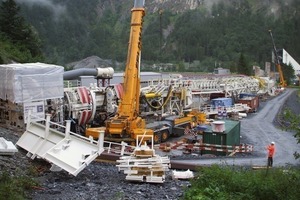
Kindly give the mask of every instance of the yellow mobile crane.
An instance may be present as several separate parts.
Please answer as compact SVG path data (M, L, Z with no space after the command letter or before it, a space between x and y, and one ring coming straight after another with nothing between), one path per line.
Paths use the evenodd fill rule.
M143 135L143 138L139 142L148 141L153 137L153 142L156 143L164 142L171 136L180 136L184 134L185 128L193 122L197 122L199 117L197 114L192 114L169 116L164 119L148 123L139 115L140 107L140 71L141 49L141 39L143 19L145 12L144 8L145 0L135 0L134 5L131 11L131 24L127 56L127 61L124 76L124 93L118 106L118 110L116 115L105 122L106 123L105 127L93 128L88 128L85 133L86 136L91 136L98 139L100 129L105 130L105 140L117 142L128 142L134 145L138 135Z
M139 135L145 135L144 140L150 139L148 137L153 135L154 131L146 128L146 124L144 119L139 116L140 86L140 70L141 48L141 38L142 30L143 18L145 14L144 6L145 0L135 0L134 5L131 11L131 25L128 48L126 68L124 74L124 94L119 105L117 114L112 118L106 121L106 126L105 131L107 140L119 142L123 141L130 142L134 142L138 134ZM86 135L93 135L93 131L91 127L91 129L86 131Z
M273 45L273 49L275 57L275 64L277 68L280 78L279 88L280 87L281 87L285 88L287 85L285 80L283 74L279 58L277 52L277 51L273 37L272 32L270 29L269 31L272 41Z
M85 135L89 137L90 136L97 138L99 135L99 130L104 129L105 131L105 140L117 142L128 142L134 145L138 135L142 135L143 137L142 141L149 141L153 136L153 142L156 143L165 142L171 135L176 136L180 136L184 134L185 128L193 122L197 122L200 119L198 114L192 114L169 116L162 120L158 120L147 124L145 120L140 115L140 71L141 49L141 39L143 18L145 14L144 5L145 0L135 0L133 9L131 11L131 25L126 66L124 74L124 84L123 82L124 93L119 104L117 114L106 121L106 126L98 128L88 128Z

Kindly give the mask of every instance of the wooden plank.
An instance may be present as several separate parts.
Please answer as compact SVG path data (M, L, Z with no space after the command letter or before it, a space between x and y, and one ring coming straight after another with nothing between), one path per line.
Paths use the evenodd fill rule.
M252 168L253 170L266 169L270 168L272 167L264 166L253 166Z

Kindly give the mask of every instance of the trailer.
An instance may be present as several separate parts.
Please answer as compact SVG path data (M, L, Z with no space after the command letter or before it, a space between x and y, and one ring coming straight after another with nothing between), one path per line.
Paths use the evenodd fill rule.
M246 96L238 100L238 103L245 104L250 108L248 111L249 112L256 112L258 110L259 106L259 97L257 96Z

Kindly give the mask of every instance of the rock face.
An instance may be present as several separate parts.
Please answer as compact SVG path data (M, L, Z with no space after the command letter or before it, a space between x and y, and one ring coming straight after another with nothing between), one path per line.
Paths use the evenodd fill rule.
M188 10L193 10L201 6L201 5L208 6L210 7L213 3L217 3L221 0L146 0L145 5L147 12L152 13L157 12L161 10L166 10L170 11L174 13L181 13ZM116 8L121 5L123 8L127 9L131 9L132 6L134 2L134 0L112 1L104 0L100 0L98 4L97 10L98 16L102 16L105 10L109 8L112 12L116 12L120 11ZM123 13L127 16L127 11Z
M70 67L74 69L85 68L101 68L112 67L112 62L109 60L104 60L100 58L97 56L91 56L82 60L68 64L68 67Z
M205 0L153 0L151 1L147 1L146 3L147 11L152 13L156 12L160 10L167 10L171 11L175 13L183 12L189 10L193 10L204 4ZM217 0L213 0L215 1Z

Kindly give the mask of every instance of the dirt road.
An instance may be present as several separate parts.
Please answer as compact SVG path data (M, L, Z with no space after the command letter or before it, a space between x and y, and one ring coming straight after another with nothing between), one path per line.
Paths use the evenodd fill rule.
M211 159L202 159L190 161L178 161L181 162L192 162L201 165L220 164L237 165L260 166L265 166L267 163L267 153L266 146L273 140L276 144L276 153L274 157L274 167L281 166L286 166L287 164L294 165L300 165L300 160L295 160L293 155L295 151L300 152L300 146L297 142L294 136L294 133L286 131L276 127L273 122L277 114L285 103L287 99L292 95L295 90L293 89L286 89L283 93L269 101L262 106L257 113L253 113L250 117L242 119L241 122L241 143L245 143L250 144L254 146L254 152L250 155L242 158L238 157L223 157ZM300 102L295 102L296 106L300 106Z

